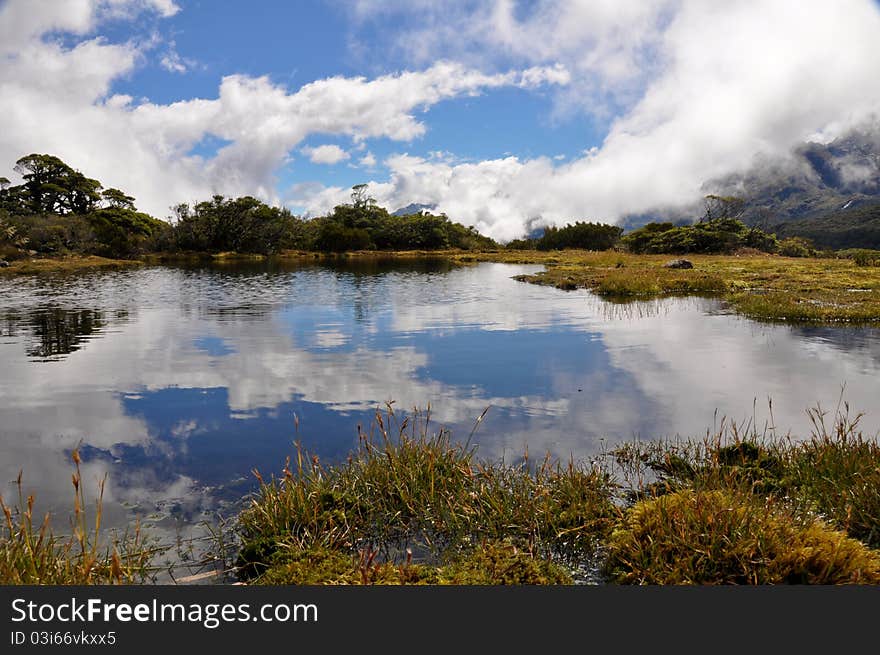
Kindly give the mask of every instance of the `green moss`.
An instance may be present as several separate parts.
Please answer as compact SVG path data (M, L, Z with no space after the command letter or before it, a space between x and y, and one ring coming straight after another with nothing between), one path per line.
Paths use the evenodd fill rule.
M539 558L508 542L489 542L478 547L443 570L442 574L445 581L450 584L461 585L537 585L572 584L572 578L562 567L548 560Z
M857 541L827 527L822 522L793 514L783 505L764 498L731 490L692 491L688 489L636 503L609 542L608 571L614 581L625 584L771 584L788 583L823 584L880 583L880 556Z
M487 542L458 555L450 564L443 566L408 562L400 563L375 561L373 552L364 551L354 554L347 551L315 547L305 550L295 547L282 547L272 558L271 564L253 583L263 585L459 585L526 585L571 584L571 578L563 568L551 562L537 557L507 542Z

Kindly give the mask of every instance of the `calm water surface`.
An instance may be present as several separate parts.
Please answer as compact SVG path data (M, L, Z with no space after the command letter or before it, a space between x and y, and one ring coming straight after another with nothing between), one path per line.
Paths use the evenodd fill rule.
M778 430L809 435L806 409L818 403L833 410L843 392L853 412L865 411L862 426L873 436L880 428L880 331L768 326L726 313L720 302L693 298L624 305L608 304L583 291L565 292L512 281L511 276L541 267L486 264L463 268L427 261L418 263L321 266L190 268L160 267L69 276L22 277L0 279L0 479L4 496L10 498L19 469L44 508L65 509L70 505L70 451L80 444L87 483L108 474L105 507L110 522L121 526L136 515L165 531L233 511L237 500L255 487L251 471L278 472L296 439L327 462L342 459L357 443L356 424L369 425L375 409L392 400L399 411L430 405L433 419L466 440L478 415L490 408L474 439L483 458L514 460L525 452L584 458L624 439L703 435L724 417L737 421L769 422L768 397Z

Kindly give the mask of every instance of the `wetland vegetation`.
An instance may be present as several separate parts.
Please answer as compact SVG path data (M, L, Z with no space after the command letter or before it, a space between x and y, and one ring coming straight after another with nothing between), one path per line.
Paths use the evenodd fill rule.
M348 458L328 464L299 446L278 475L258 478L259 487L232 525L232 551L221 545L213 555L228 573L250 584L569 584L576 581L630 584L880 584L880 447L845 410L830 418L814 409L812 435L800 440L730 424L703 439L623 442L586 461L522 457L512 462L482 458L476 447L431 424L430 414L399 415L388 406L360 436ZM0 273L24 274L118 268L153 263L208 259L212 261L442 257L463 267L477 262L541 264L546 270L521 275L516 279L566 290L585 289L616 303L665 296L697 295L721 298L733 311L754 319L791 323L877 325L880 321L880 255L866 248L823 253L798 236L782 239L736 220L734 199L713 197L705 219L689 226L654 222L624 235L619 227L581 221L503 246L445 216L422 212L397 216L374 204L362 184L353 189L352 202L308 221L249 197L176 206L173 225L138 212L131 197L86 177L50 155L31 155L16 162L24 183L13 187L4 177L0 197L0 258L10 261ZM156 557L167 549L148 540L138 526L110 537L101 529L101 500L88 520L78 450L72 450L74 510L65 529L35 513L33 497L19 490L17 507L2 505L6 528L0 539L0 582L7 584L98 584L144 582L156 579ZM691 268L668 267L671 255L686 256Z
M227 557L228 572L250 584L561 584L577 582L625 584L879 584L880 573L880 445L860 432L859 419L840 409L833 418L818 408L810 411L815 431L805 441L732 423L701 439L624 442L588 462L533 460L527 454L515 462L485 461L468 442L455 442L444 428L431 429L429 414L417 412L400 417L389 405L361 435L357 447L344 462L327 466L298 447L278 476L259 477L259 488L233 524L234 549L215 553ZM107 543L99 542L100 504L94 530L86 520L78 457L75 451L73 535L61 538L32 515L33 498L21 499L18 509L3 507L7 526L0 543L0 579L6 584L46 583L77 584L148 581L157 549L137 531Z

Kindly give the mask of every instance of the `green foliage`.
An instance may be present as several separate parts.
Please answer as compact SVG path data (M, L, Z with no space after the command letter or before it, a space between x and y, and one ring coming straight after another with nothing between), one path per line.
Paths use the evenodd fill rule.
M589 250L607 250L613 248L617 243L623 231L621 227L599 223L591 223L578 221L560 228L550 227L546 228L543 235L536 243L536 249L541 250L558 250L566 248L573 248Z
M340 223L329 220L323 220L318 229L317 237L314 242L314 248L319 251L326 252L341 252L370 249L373 244L368 231L361 227L347 227L344 223Z
M839 251L835 254L839 258L852 260L859 266L880 266L880 250L856 248L857 249L848 249Z
M235 199L227 199L218 194L209 201L199 203L191 208L184 203L175 208L177 219L172 231L162 245L169 250L208 252L212 253L227 252L270 254L277 252L283 247L285 239L291 232L296 220L288 210L271 207L253 197L247 196Z
M4 258L15 259L19 257L24 249L29 244L29 239L20 232L18 227L11 222L5 212L0 209L0 259Z
M537 250L537 240L526 238L524 239L515 239L508 242L505 246L506 249L511 250Z
M32 154L21 158L16 162L15 170L23 177L24 184L7 188L4 192L4 205L12 213L49 214L85 214L91 211L100 200L99 192L101 185L99 181L87 177L72 168L55 156L44 154Z
M124 257L145 252L153 243L153 239L170 229L168 223L156 219L148 215L123 206L124 202L107 208L97 209L86 216L99 245L92 250L96 254L113 257Z
M779 241L778 254L789 257L808 257L815 256L815 250L810 242L806 239L802 237L790 237Z
M779 237L799 236L810 240L818 246L833 249L865 248L870 249L880 249L880 201L831 212L816 217L791 221L776 225L774 229Z
M111 207L124 209L135 210L135 201L134 197L130 196L119 190L114 188L102 190L101 195L103 199Z
M62 255L74 253L94 253L100 247L92 225L86 216L62 216L51 214L23 215L12 217L11 221L28 240L28 248L42 255Z
M643 254L731 253L741 248L753 248L769 252L775 252L777 247L776 237L757 228L748 228L740 221L734 218L715 218L685 226L675 226L670 223L650 223L624 236L621 241L632 253Z

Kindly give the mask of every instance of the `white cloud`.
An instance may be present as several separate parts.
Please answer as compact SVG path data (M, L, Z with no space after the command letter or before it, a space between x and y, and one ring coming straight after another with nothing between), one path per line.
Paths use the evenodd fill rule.
M190 71L196 66L196 62L189 58L183 57L177 52L175 41L170 41L166 51L162 56L159 63L161 67L170 72L174 73L183 74Z
M214 193L256 195L270 202L278 201L275 172L307 135L319 133L348 136L358 143L377 136L405 142L423 135L427 127L414 115L443 100L505 86L526 88L565 82L565 71L555 65L487 75L453 62L439 62L424 70L387 75L373 79L336 77L314 81L292 92L264 77L224 76L216 99L190 99L168 105L145 102L137 105L129 96L112 96L112 83L135 70L155 44L110 43L101 38L87 38L106 16L126 17L148 9L162 16L174 14L177 6L167 0L76 0L34 3L14 0L0 8L0 38L0 53L6 57L0 70L0 111L7 129L0 131L0 161L10 168L13 161L29 152L50 152L108 185L125 189L137 198L139 208L164 217L173 203L199 201ZM190 154L191 149L209 135L230 142L210 158ZM53 30L85 37L72 47L41 37ZM164 66L179 72L188 62L173 56L173 46L165 56Z
M368 151L359 161L359 166L366 168L373 168L377 165L377 160L373 153Z
M331 165L350 159L350 154L339 146L334 144L326 144L315 147L308 147L302 148L302 152L307 155L312 163Z
M616 221L628 215L691 205L702 196L704 182L747 167L757 155L779 156L819 132L826 140L880 114L880 40L880 10L874 0L841 0L832 4L819 0L736 0L722 3L699 0L538 0L527 8L511 0L478 3L455 0L432 12L429 3L359 1L355 8L362 19L394 13L418 15L418 21L395 37L397 46L417 61L459 52L462 58L513 65L536 65L561 62L569 78L566 86L556 88L559 112L584 112L595 121L616 115L600 148L560 166L545 158L526 160L509 157L451 166L410 156L390 159L391 179L375 186L391 206L417 202L434 204L451 216L503 240L523 233L528 225L558 223L579 219ZM321 203L332 192L312 194Z
M222 79L217 97L161 105L112 95L112 83L135 70L153 46L91 38L105 16L133 16L147 10L166 17L178 8L168 0L73 0L37 3L12 0L0 7L0 112L7 128L0 132L0 162L10 163L29 151L51 152L109 185L130 190L143 209L164 217L170 204L201 199L213 193L252 194L277 202L276 171L308 136L319 133L352 139L349 153L364 152L367 140L383 137L407 144L426 133L423 111L441 101L505 87L552 87L558 116L604 124L607 134L600 147L563 162L548 156L525 159L501 154L481 162L461 162L452 157L398 155L387 160L391 176L373 182L370 193L389 208L425 202L502 240L518 236L529 227L579 219L616 221L627 215L689 205L701 197L705 181L746 167L757 154L779 156L801 141L819 133L826 140L880 112L880 39L880 10L872 0L733 0L724 3L693 0L538 0L534 2L452 0L448 3L361 0L353 5L359 21L396 13L413 19L388 40L424 69L374 77L330 77L290 90L265 78L231 75ZM348 190L300 186L298 201L312 214L348 198ZM211 136L229 142L212 158L189 155L194 145ZM57 30L82 37L72 48L44 36ZM170 56L166 65L173 69L187 64ZM368 153L358 163L371 167Z

